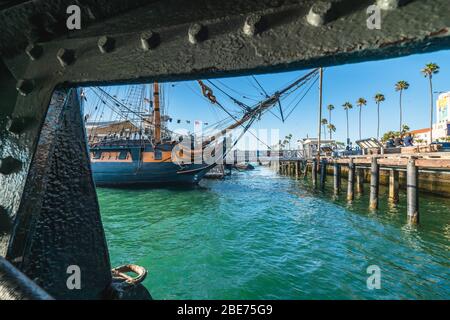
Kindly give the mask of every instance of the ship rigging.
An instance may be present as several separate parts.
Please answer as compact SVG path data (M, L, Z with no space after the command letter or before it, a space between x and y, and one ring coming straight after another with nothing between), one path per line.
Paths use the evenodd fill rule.
M81 93L86 105L85 120L90 149L93 174L97 185L160 184L197 184L209 170L222 161L254 123L269 111L283 122L289 117L317 81L320 69L314 69L269 95L257 79L252 77L254 87L259 91L259 96L250 97L249 93L241 94L242 100L235 97L240 93L218 80L197 80L201 90L197 93L207 100L216 113L219 109L227 116L213 124L207 125L203 134L179 134L169 129L169 124L174 120L168 114L166 108L169 97L167 87L156 82L151 85L129 85L125 97L112 93L109 88L93 87ZM213 151L214 161L205 161L203 155L206 148ZM232 102L231 106L226 105L217 98L218 93ZM241 129L237 137L230 141L230 130ZM293 97L283 110L284 102L289 97ZM279 116L274 113L275 106L279 110ZM92 98L95 102L89 103Z

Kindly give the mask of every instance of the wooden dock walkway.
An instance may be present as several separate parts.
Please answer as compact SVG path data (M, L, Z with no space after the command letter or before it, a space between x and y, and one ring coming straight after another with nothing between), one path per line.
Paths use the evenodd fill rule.
M409 223L414 224L419 223L419 177L421 173L433 174L450 173L450 152L431 152L429 153L400 153L394 154L351 156L338 158L328 157L323 157L319 159L303 159L299 157L288 159L282 158L271 162L271 166L276 168L280 174L304 177L311 175L312 185L316 188L324 188L329 173L333 174L333 189L336 194L340 193L342 188L342 167L345 167L347 175L347 201L353 201L355 192L362 193L364 188L364 180L367 175L370 186L370 199L369 208L378 210L379 199L380 171L389 171L389 199L393 202L399 202L399 172L406 172L407 215Z

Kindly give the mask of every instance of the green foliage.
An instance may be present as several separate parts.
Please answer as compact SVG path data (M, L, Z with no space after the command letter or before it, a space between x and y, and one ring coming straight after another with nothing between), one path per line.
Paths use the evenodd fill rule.
M346 102L343 104L344 110L349 110L353 108L353 106L350 102Z
M377 93L374 98L375 102L377 103L384 102L385 100L385 96L383 94L379 93Z
M384 142L388 141L391 137L392 136L397 137L401 136L400 135L399 131L389 131L387 132L382 136L381 141Z
M367 105L367 100L363 98L359 98L356 103L356 104L360 107Z
M409 83L403 80L396 82L395 89L396 91L400 91L407 90L409 87L410 86Z
M424 76L427 77L432 77L433 73L434 74L440 73L439 72L440 67L435 63L428 63L421 71Z

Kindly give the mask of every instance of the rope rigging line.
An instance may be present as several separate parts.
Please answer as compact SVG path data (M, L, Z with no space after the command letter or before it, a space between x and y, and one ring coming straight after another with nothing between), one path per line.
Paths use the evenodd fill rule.
M318 79L317 77L302 97L293 108L289 113L286 118L287 119L292 113L296 108L298 105L309 92L315 83L317 83Z

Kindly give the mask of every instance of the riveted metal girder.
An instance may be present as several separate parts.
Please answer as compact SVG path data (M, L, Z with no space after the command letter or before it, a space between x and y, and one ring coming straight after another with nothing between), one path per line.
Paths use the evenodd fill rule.
M39 60L31 61L23 54L7 61L17 78L30 79L56 78L58 82L77 84L141 81L157 78L164 79L180 79L271 71L331 65L410 54L449 47L450 43L448 4L447 0L412 0L394 10L381 10L381 30L372 30L367 27L367 9L374 1L357 0L337 1L322 1L330 5L322 24L317 26L310 23L308 17L316 1L287 2L280 6L255 8L253 13L239 13L238 8L248 9L239 1L228 1L226 6L221 2L209 1L207 7L212 14L197 15L193 8L173 8L173 15L183 17L174 20L172 25L163 24L160 18L151 19L158 13L163 13L164 4L160 2L141 7L138 12L132 11L113 18L111 25L107 22L70 34L70 38L61 38L42 43L44 54ZM141 43L141 32L149 30L156 32L160 35L160 44L155 50L143 50ZM189 30L194 22L204 29L201 41L190 42ZM247 23L250 15L258 15L262 20L249 36ZM114 47L104 53L98 46L99 39L106 36L114 43ZM70 63L57 63L59 50L69 50L73 55ZM214 17L222 9L228 12L230 3L234 3L237 11L229 15ZM199 18L190 22L189 15ZM253 4L252 0L242 2Z
M78 101L69 87L97 84L111 84L163 80L175 80L247 74L316 67L392 57L448 48L450 44L448 0L381 0L381 30L367 28L367 9L375 0L272 0L184 1L178 0L156 1L76 1L82 9L82 29L76 32L65 29L65 6L73 1L58 0L54 1L38 0L25 2L0 10L0 51L2 58L0 65L0 160L0 221L6 221L0 229L0 253L56 298L90 297L103 298L111 285L109 261L87 154ZM93 275L84 292L68 291L64 286L67 274L62 272L68 263L79 264ZM72 102L66 105L51 99L55 87Z

